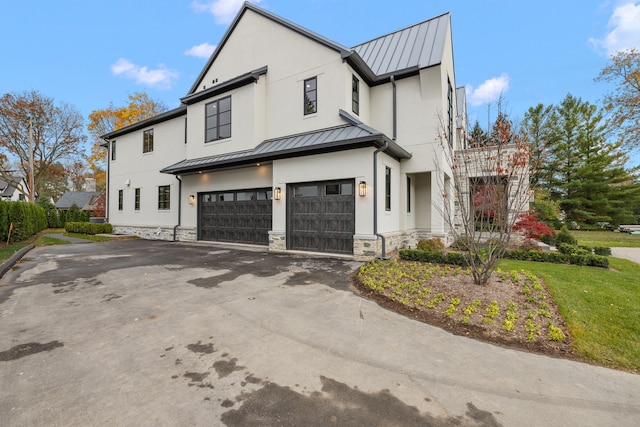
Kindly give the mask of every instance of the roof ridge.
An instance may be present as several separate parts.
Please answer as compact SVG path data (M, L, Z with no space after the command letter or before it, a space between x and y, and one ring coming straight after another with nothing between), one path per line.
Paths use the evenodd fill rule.
M426 23L440 18L446 15L450 15L450 12L444 12L444 13L414 24L398 29L363 42L351 47L352 50L354 50L361 46L372 42L392 35L409 29L415 27L422 25Z

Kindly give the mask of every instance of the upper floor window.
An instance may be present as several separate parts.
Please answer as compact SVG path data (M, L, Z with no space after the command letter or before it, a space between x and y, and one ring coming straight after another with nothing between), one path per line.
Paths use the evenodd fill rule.
M407 192L407 213L410 213L411 211L411 178L409 177L406 178Z
M312 114L317 112L317 77L315 77L304 80L304 115Z
M135 188L135 192L134 209L137 210L135 211L140 210L140 203L141 189L139 188Z
M211 102L205 106L205 142L209 142L232 137L231 136L231 97L230 96Z
M359 115L359 80L354 76L352 76L352 109L353 113Z
M453 147L453 139L454 123L453 100L454 92L450 80L448 80L448 92L447 96L448 106L448 124L447 134L449 145Z
M167 186L159 186L158 189L158 209L161 210L166 210L170 209L170 185L165 185Z
M391 168L387 167L385 167L385 210L390 212L391 208Z
M115 140L111 142L111 160L114 161L116 160L116 142Z
M150 130L145 130L143 133L143 153L153 152L154 148L154 133L153 129L148 129Z
M118 190L118 210L121 211L123 210L123 190Z

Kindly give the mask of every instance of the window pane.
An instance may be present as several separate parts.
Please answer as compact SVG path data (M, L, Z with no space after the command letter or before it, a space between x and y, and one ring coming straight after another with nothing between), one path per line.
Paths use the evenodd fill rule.
M229 124L230 125L225 125L220 127L219 130L219 139L228 138L232 137L231 136L231 125Z
M236 200L239 201L248 201L255 200L255 192L237 192L236 195Z
M305 86L307 91L315 90L316 88L316 79L315 77L305 81Z
M215 114L214 116L208 117L206 119L206 129L211 129L216 127L217 125L217 117Z
M318 196L318 186L316 185L302 185L294 187L294 196L297 197L303 197Z
M206 116L210 116L216 114L217 108L217 103L215 102L206 105Z
M344 195L352 195L353 193L353 184L349 183L350 184L341 184L341 194Z
M220 99L219 102L219 112L230 111L231 109L231 98L229 97L225 97L227 98Z
M219 122L220 126L227 125L229 125L231 122L231 113L232 112L229 111L219 114Z
M217 130L218 129L214 128L206 131L206 142L208 142L213 141L217 139Z
M222 193L218 195L218 198L220 202L229 201L234 201L234 193Z
M336 195L340 194L340 185L338 184L327 184L325 188L326 188L325 193L327 195Z
M258 191L257 194L257 200L270 200L272 197L272 190L267 190L265 191Z

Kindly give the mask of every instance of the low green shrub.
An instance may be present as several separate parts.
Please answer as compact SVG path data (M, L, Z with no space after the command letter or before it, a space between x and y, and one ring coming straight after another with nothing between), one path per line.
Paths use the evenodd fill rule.
M610 247L593 247L593 252L595 255L606 256L611 256L612 252Z
M447 264L463 266L468 266L467 257L463 254L458 252L448 252L446 253L438 251L423 251L415 249L408 249L399 251L400 259L425 262L440 264Z
M557 245L562 243L566 243L572 245L577 246L578 243L576 238L571 234L567 226L565 224L554 236L554 240Z
M433 238L431 239L424 239L419 241L416 248L417 250L434 252L435 251L440 251L444 249L444 244L440 238Z
M108 223L101 223L79 222L67 222L65 225L65 230L70 233L89 234L89 235L102 234L108 234L112 233L112 225Z

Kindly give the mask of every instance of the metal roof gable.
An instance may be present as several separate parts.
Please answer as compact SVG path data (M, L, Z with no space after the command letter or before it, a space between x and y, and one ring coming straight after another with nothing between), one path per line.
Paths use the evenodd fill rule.
M352 50L358 54L376 76L388 75L405 70L425 68L440 64L443 58L446 36L450 26L450 16L448 12L442 15L355 46Z

